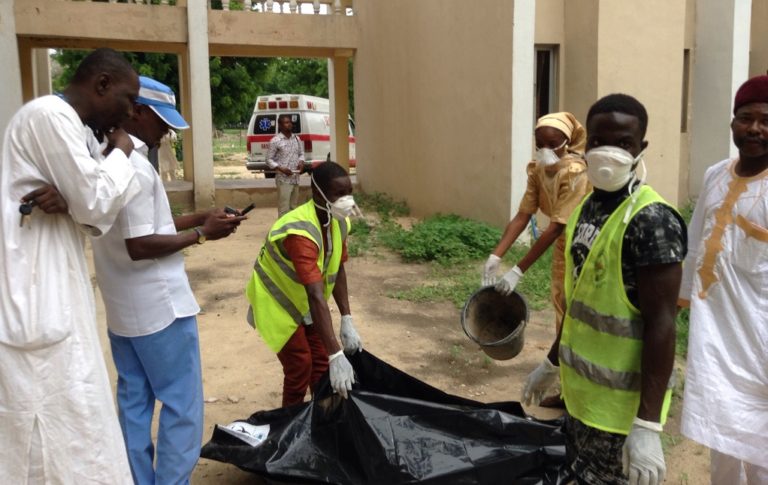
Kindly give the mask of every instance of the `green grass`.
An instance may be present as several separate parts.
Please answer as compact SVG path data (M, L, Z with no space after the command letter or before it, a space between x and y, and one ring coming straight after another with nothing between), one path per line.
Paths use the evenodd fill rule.
M349 240L349 252L352 257L372 253L378 248L386 248L400 255L404 261L427 265L430 277L416 286L390 293L392 298L418 302L449 301L460 309L471 294L479 288L484 261L497 244L501 236L501 230L487 224L454 215L436 215L415 223L410 230L403 228L394 218L408 214L408 206L382 194L355 194L356 201L367 214L375 213L377 217L364 221L354 221ZM551 250L545 253L527 272L519 287L519 291L526 296L532 310L544 309L549 303ZM514 245L507 253L504 266L507 271L528 251L528 246Z
M349 256L354 257L360 256L372 250L372 236L373 226L365 220L357 220L353 221L352 226L348 240L348 252Z
M238 129L225 129L216 133L213 138L213 156L215 164L220 166L243 165L246 154L246 131Z
M382 220L387 220L393 217L400 217L409 215L410 210L405 202L400 200L396 200L384 193L376 192L371 194L363 193L354 193L355 201L362 210L368 212L376 212Z
M676 318L676 355L680 356L684 358L687 357L687 346L689 334L689 310L687 309L681 309Z
M501 236L501 231L489 225L454 215L442 215L438 214L417 223L409 231L403 230L394 237L383 240L389 247L397 252L407 261L424 262L433 261L442 265L451 265L478 260L487 256L493 249Z
M172 204L171 206L171 210L173 217L175 217L183 215L184 211L182 206L178 204Z

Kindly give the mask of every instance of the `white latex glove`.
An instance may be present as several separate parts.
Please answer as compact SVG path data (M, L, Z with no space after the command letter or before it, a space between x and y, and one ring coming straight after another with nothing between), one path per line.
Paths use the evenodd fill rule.
M354 371L352 366L344 354L343 349L329 357L329 367L330 381L332 389L346 399L348 396L348 391L352 391L352 386L355 381L354 375Z
M551 388L556 381L559 374L559 367L554 365L545 357L538 367L528 375L523 392L523 402L526 406L533 404L538 405L541 401L545 392Z
M342 315L340 329L340 338L344 352L352 354L362 350L363 346L359 335L353 325L353 320L351 315Z
M501 258L495 255L496 254L491 254L488 258L485 264L482 278L481 283L484 286L489 286L495 284L497 279L496 274L499 268L500 264Z
M505 295L509 295L512 293L522 277L523 277L523 273L518 266L514 266L512 269L505 273L501 280L495 285L495 289L499 292Z
M632 428L624 444L622 452L623 472L629 479L629 485L657 485L663 483L666 472L665 462L660 437L662 427L660 423L646 421L635 417Z

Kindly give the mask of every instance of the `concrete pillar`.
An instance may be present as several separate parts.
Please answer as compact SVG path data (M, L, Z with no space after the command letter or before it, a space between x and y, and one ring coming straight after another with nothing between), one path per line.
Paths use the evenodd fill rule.
M31 100L35 97L34 75L33 50L27 40L23 39L17 39L18 51L19 69L21 80L21 90L23 101L25 103Z
M735 91L748 77L750 40L751 0L696 0L696 46L693 84L690 162L690 195L698 196L706 168L723 159L738 155L732 143L729 123L732 118L732 104Z
M3 88L2 101L0 105L0 146L2 142L2 138L8 123L13 114L22 106L21 74L19 68L19 55L16 37L15 21L12 0L0 0L0 65L5 66L0 71L0 84Z
M330 102L331 130L331 158L343 167L349 171L349 135L348 128L349 100L348 65L349 57L337 56L328 59L328 79Z
M191 132L192 138L193 166L194 204L197 211L214 206L215 199L212 140L212 111L210 87L208 32L208 8L206 0L189 0L187 9L188 21L189 92L196 94L191 100L191 110L190 128L185 135ZM188 156L185 149L185 158Z
M179 85L180 105L181 113L185 120L192 121L192 99L190 83L189 52L185 51L184 53L178 55L179 77ZM182 132L183 173L184 181L193 182L195 173L194 164L194 152L193 147L194 133L191 128Z
M52 94L52 87L50 71L50 56L47 48L37 48L32 50L32 56L34 84L34 96L37 97Z
M534 103L534 54L535 0L515 0L514 5L513 19L512 71L511 142L511 188L509 204L509 220L517 212L517 208L526 188L527 181L526 167L531 158L532 150L532 143Z

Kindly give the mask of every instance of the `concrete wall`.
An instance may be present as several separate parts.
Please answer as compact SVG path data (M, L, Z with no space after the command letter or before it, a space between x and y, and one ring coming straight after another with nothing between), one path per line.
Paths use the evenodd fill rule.
M564 87L564 98L561 103L562 109L572 112L582 123L586 124L586 115L589 108L597 98L598 82L598 17L600 6L600 0L567 0L565 4L565 23L564 27L565 37L563 75L560 80Z
M685 110L681 115L680 154L678 168L679 177L678 182L678 188L679 194L678 201L681 206L687 203L694 196L690 192L690 159L691 129L693 105L693 71L695 60L695 22L696 0L686 0L686 21L684 39L684 49L688 51L688 55L683 64L683 94L683 103L680 107Z
M536 0L535 5L535 44L562 45L565 41L565 4L564 0Z
M359 140L360 182L365 191L383 191L408 200L418 215L450 211L500 224L515 212L517 203L515 184L525 181L525 172L507 157L520 158L514 141L510 144L505 135L518 117L509 118L509 106L515 103L509 87L515 76L506 73L502 63L511 58L513 9L501 2L488 2L485 9L461 10L461 2L409 2L408 15L399 15L406 2L366 2L357 9L362 28L356 62L356 108ZM661 0L618 2L611 0L545 0L536 2L535 44L560 45L560 106L584 121L589 107L598 97L618 91L634 95L648 108L650 121L647 135L650 145L646 157L650 183L672 203L681 203L687 199L687 184L680 174L687 164L680 156L688 152L681 142L681 119L683 115L683 57L693 9L686 3Z
M612 0L601 0L599 11L598 56L598 97L615 92L622 92L632 95L645 105L649 115L649 124L646 139L650 142L645 158L649 173L648 181L660 194L673 203L681 202L679 191L680 125L682 102L682 67L685 33L685 2L670 2L666 0L639 0L616 2Z
M768 31L765 30L768 23L768 0L752 0L752 12L750 38L751 36L750 56L749 77L768 74Z
M16 27L18 35L30 38L34 46L81 48L92 48L107 45L120 50L154 52L184 52L188 37L187 8L158 5L126 4L38 0L3 0L13 4L18 21ZM237 11L207 10L205 0L193 0L189 2L190 8L204 8L207 14L210 55L267 56L332 56L337 50L355 48L357 25L354 17L331 15L318 16L271 14ZM84 18L99 19L99 22L89 22L86 30L81 23Z
M562 79L564 98L561 103L562 109L570 111L585 124L588 109L597 99L608 94L620 92L632 95L644 104L649 114L649 125L646 137L650 144L645 159L649 173L648 182L673 204L684 201L687 197L680 182L683 53L685 48L686 19L693 13L686 9L686 2L669 2L664 0L628 1L616 2L612 0L569 0L565 2L564 19L565 40Z
M751 0L696 0L696 54L693 72L694 80L692 93L693 103L692 110L689 179L690 195L698 195L706 168L719 161L738 154L732 144L729 123L732 117L732 104L735 91L748 77L749 67Z
M557 104L556 111L568 111L563 94L566 86L563 70L565 66L565 53L563 47L565 44L565 4L564 0L538 0L536 3L536 25L534 33L534 43L538 46L556 47L557 53L556 63L554 67L557 78Z
M355 66L355 87L358 175L362 190L386 192L397 198L406 199L418 215L440 212L453 212L502 225L509 217L512 173L510 137L511 121L513 5L507 0L486 0L481 7L467 8L466 2L455 0L423 0L417 1L390 0L385 2L360 2L355 5L361 28Z
M22 105L21 77L19 69L15 69L11 66L19 66L19 60L15 30L15 21L12 1L0 0L0 65L10 67L0 70L0 86L3 86L2 100L0 102L0 149L3 142L3 134L11 117Z
M570 109L564 104L565 90L565 83L562 82L565 63L565 55L564 48L566 36L565 27L565 4L564 0L537 0L535 4L535 26L534 41L537 46L557 46L557 62L556 66L558 111L567 111Z
M589 106L600 96L619 90L637 96L650 113L648 164L650 183L672 202L683 202L696 193L705 167L729 153L730 133L727 126L733 92L745 78L768 71L768 39L762 27L768 19L768 0L497 0L488 0L470 8L460 0L356 1L356 16L306 16L209 11L208 28L210 55L281 55L335 57L355 56L356 104L360 184L365 191L384 191L408 201L418 215L450 211L502 225L514 213L525 178L523 168L530 153L532 107L524 82L533 82L527 43L558 46L558 108L572 112L584 122ZM1 55L6 65L19 65L9 16L15 13L22 79L29 79L34 68L30 54L34 48L54 47L91 48L102 44L125 50L177 52L185 66L189 61L186 9L177 7L38 0L2 0L0 14ZM15 110L19 70L9 69L2 75L7 91L0 124ZM688 83L684 81L683 49L690 49ZM191 96L187 82L182 88L181 100ZM200 6L205 0L193 0L190 4Z

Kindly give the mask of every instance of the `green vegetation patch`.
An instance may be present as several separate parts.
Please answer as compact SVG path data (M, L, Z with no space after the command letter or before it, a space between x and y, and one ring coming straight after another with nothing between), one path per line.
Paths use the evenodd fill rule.
M411 230L400 233L398 238L391 238L386 241L391 244L390 248L398 252L406 261L423 262L433 261L443 265L449 265L467 262L486 257L493 249L501 236L501 231L489 225L454 215L435 215L415 224Z
M410 214L410 210L406 203L401 200L396 200L387 194L376 192L371 194L355 192L354 196L356 202L363 212L375 212L381 220L388 220L394 217L402 217Z
M449 301L460 308L474 291L479 288L483 264L500 239L501 230L487 224L455 215L436 215L415 223L409 230L395 220L409 213L407 205L383 194L355 194L355 199L369 218L354 221L349 241L349 252L351 256L369 254L380 248L390 249L409 262L428 265L430 278L410 288L393 292L389 296L393 298L419 302ZM551 250L548 250L526 273L518 288L527 299L532 310L544 309L549 303ZM505 259L503 272L508 270L525 255L530 246L518 244L509 249Z

